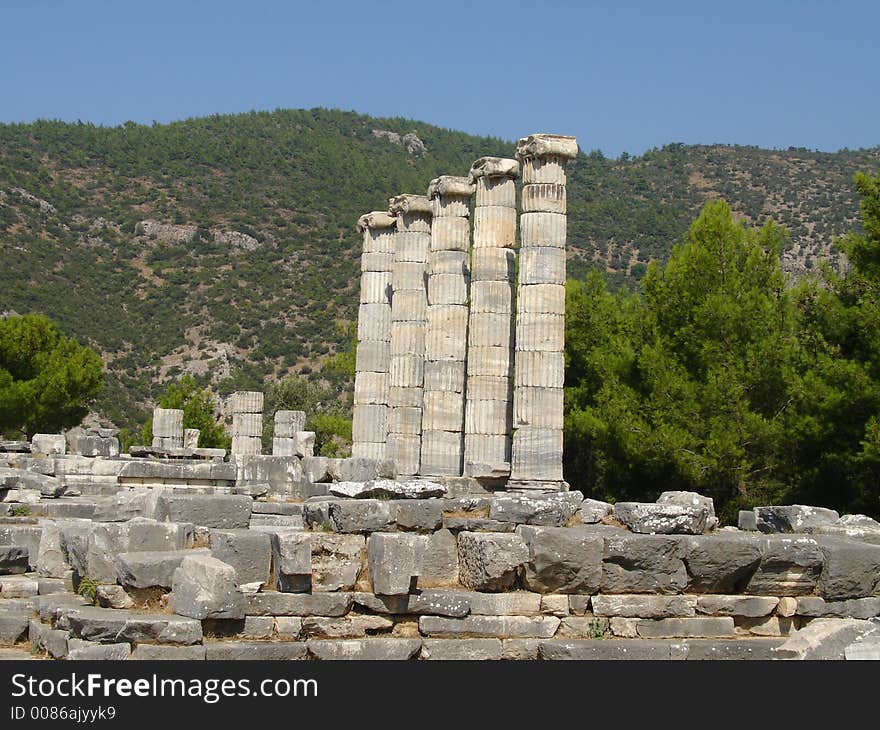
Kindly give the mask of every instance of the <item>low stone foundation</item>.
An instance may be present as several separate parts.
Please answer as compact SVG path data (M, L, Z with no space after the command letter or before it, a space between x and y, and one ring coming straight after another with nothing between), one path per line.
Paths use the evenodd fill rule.
M741 522L767 531L716 528L710 500L669 492L656 504L604 504L572 492L544 494L489 491L474 479L395 481L387 463L373 460L243 456L231 463L185 460L91 459L91 475L80 457L45 457L6 453L0 493L7 516L0 519L0 644L15 647L29 641L43 656L59 658L280 659L563 659L858 658L876 656L880 590L880 526L871 520L797 507L759 509ZM67 481L70 476L105 477L99 482Z

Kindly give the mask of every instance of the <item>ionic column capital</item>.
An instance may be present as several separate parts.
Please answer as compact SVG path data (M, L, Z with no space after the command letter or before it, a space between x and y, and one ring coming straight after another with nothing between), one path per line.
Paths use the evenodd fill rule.
M516 158L520 161L529 158L554 156L569 159L576 158L579 150L575 136L539 133L519 139L516 146Z
M427 196L423 195L409 194L400 194L389 199L389 214L392 216L397 216L401 214L421 214L431 216L433 210L430 201Z
M429 184L427 191L427 195L428 199L432 200L438 197L470 197L474 191L474 183L467 177L444 175L432 180Z
M395 219L386 211L373 211L358 217L357 224L358 231L362 233L368 229L380 229L393 228L395 224Z
M468 176L468 180L473 183L478 179L482 177L495 178L507 178L514 179L518 177L520 173L519 163L515 159L492 157L483 157L478 159L473 163Z

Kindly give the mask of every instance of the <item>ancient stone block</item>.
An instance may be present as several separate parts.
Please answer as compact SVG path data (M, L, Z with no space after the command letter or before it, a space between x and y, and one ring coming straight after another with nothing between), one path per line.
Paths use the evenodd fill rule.
M823 566L824 556L815 539L803 537L774 537L761 540L762 550L761 563L749 581L743 592L751 594L779 596L792 596L805 595L813 593Z
M116 563L118 580L121 585L128 588L143 588L158 587L170 589L175 571L187 557L198 553L207 554L206 551L184 550L164 550L162 551L144 551L119 553L116 557Z
M633 535L622 534L606 536L603 563L602 593L652 593L673 594L681 592L687 584L688 576L682 557L682 551L678 540L673 537L654 535Z
M235 568L238 585L253 583L265 584L269 582L272 553L270 534L241 529L224 530L212 529L210 533L211 556Z
M427 545L427 537L405 533L392 534L388 533L373 533L367 542L368 561L371 581L374 593L382 595L395 595L408 593L413 582L421 573L423 558Z
M554 616L484 616L473 615L460 618L452 618L432 616L422 616L419 620L419 629L423 636L455 638L463 637L534 638L548 638L554 635L560 623L560 619Z
M458 536L458 549L461 583L474 590L491 591L507 590L514 585L519 567L529 559L527 546L521 537L515 534L462 532Z
M252 498L243 495L162 493L157 500L156 517L159 521L191 523L198 526L226 529L247 528L250 521Z
M176 613L198 619L215 618L243 618L245 613L245 599L238 586L235 569L223 562L207 555L193 555L185 558L174 573L169 604Z
M689 537L681 541L684 559L689 575L688 592L697 593L735 593L745 587L761 561L762 551L760 543L751 537L732 534L715 533L711 535Z
M824 558L824 564L818 584L819 593L827 600L834 601L872 596L880 594L880 546L841 538L821 536L816 538Z
M704 507L696 507L673 504L659 504L628 502L617 502L614 506L614 516L634 532L644 534L679 534L698 535L706 532L709 514Z

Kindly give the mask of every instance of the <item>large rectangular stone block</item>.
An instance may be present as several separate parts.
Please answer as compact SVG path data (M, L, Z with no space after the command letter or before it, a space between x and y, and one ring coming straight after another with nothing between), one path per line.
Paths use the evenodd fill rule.
M462 468L463 436L461 431L454 432L439 430L424 430L422 436L420 466L420 473L424 475L442 475L457 476L461 474Z
M513 351L506 347L483 347L472 343L468 350L467 365L467 376L509 377L513 361Z
M688 581L688 574L682 558L682 550L679 540L675 537L655 535L622 534L606 536L603 563L602 593L650 593L673 594L682 592Z
M508 313L486 312L475 312L470 316L469 329L469 337L472 344L482 346L510 348L513 340L514 329L512 316Z
M262 413L233 413L231 432L231 436L259 437L262 433Z
M561 352L564 350L564 315L536 313L522 313L517 316L516 322L515 349L519 351L524 350L531 350Z
M357 405L386 405L388 398L388 377L387 373L368 372L357 372L355 376L354 395L354 403Z
M590 532L587 528L547 527L521 525L516 529L528 548L529 557L525 564L523 580L526 587L540 593L583 594L591 595L597 592L602 582L604 541L602 537Z
M514 180L507 177L496 177L482 176L477 178L475 191L476 195L475 204L476 208L493 206L515 209L516 205L516 185Z
M465 438L465 450L464 459L466 472L469 464L482 464L493 465L502 464L510 461L510 437L506 434L489 435L466 433Z
M512 442L512 454L511 473L513 479L559 481L562 477L563 429L547 429L528 427L521 427L514 431Z
M260 413L263 411L264 399L263 393L258 391L236 391L230 397L230 412L235 413Z
M390 357L390 328L385 341L367 340L358 343L356 351L356 370L359 372L376 372L387 373L389 367Z
M422 388L424 375L424 359L423 355L409 354L407 355L392 355L389 370L389 387Z
M378 303L386 305L390 305L391 301L391 271L384 272L364 272L361 274L360 287L360 303L364 304L371 303Z
M293 438L297 432L305 431L306 423L306 413L303 411L287 410L277 410L274 415L274 435L278 437Z
M354 442L382 442L388 432L387 415L388 408L384 405L365 405L359 404L353 409L352 437Z
M516 236L516 209L511 207L488 206L476 208L474 214L474 227L473 242L474 248L495 247L513 248Z
M514 385L521 388L530 387L562 388L564 384L565 366L563 352L524 351L516 351L514 369Z
M564 186L566 182L565 166L568 158L558 155L544 155L540 156L524 156L521 161L522 177L523 184L550 183Z
M528 549L520 535L504 533L493 533L461 532L458 536L458 550L460 577L461 583L472 590L483 591L507 591L514 585L519 569L529 558Z
M482 312L492 312L510 315L512 311L513 293L513 282L501 281L488 281L474 280L471 284L470 297L471 295L470 306L471 313Z
M465 431L470 434L508 434L510 430L510 404L506 401L479 401L468 399L465 411Z
M392 298L391 314L393 322L415 322L424 323L427 318L427 292L424 285L416 289L395 289Z
M535 212L544 212L566 214L566 186L552 183L536 183L523 185L521 196L521 205L524 213Z
M422 409L415 407L397 407L389 409L388 420L388 432L397 434L417 436L422 432Z
M428 269L429 275L455 275L467 281L470 266L468 252L460 250L437 250L430 255Z
M390 341L391 325L391 309L385 304L378 303L374 304L362 304L359 308L357 331L357 338L360 342L369 340L382 341Z
M399 595L409 593L411 586L420 575L425 551L427 546L427 537L408 533L373 533L367 542L368 561L370 577L374 594L382 595Z
M566 280L566 253L564 248L542 246L540 247L523 247L520 251L520 260L518 281L521 286L548 284L563 286Z
M426 263L404 262L395 262L392 269L392 282L393 296L404 290L421 291L425 291L427 271L426 273Z
M518 313L543 313L565 315L565 288L563 284L547 283L521 285L518 290L517 309Z
M364 252L361 257L361 272L390 272L392 268L393 254L385 252Z
M389 433L387 444L388 457L396 462L399 474L404 475L413 475L419 472L421 446L421 439L419 435L409 435Z
M459 393L463 393L465 388L465 363L459 360L426 360L424 368L424 389L435 391L439 390Z
M422 429L426 431L462 431L464 424L464 399L461 393L434 390L425 392L424 396L422 416Z
M431 274L427 281L427 299L429 307L433 305L466 305L468 300L468 277L460 274Z
M527 248L537 246L549 246L564 247L567 235L567 216L559 213L541 212L528 212L520 215L520 236L522 247Z
M392 326L392 339L390 347L390 354L391 358L421 356L425 349L426 321L414 321L412 322L394 322ZM385 367L390 370L390 358Z
M762 553L761 562L746 585L744 592L749 594L779 596L796 596L813 594L824 564L824 555L815 539L804 537L773 536L761 539Z
M563 425L563 388L556 388L520 387L514 391L514 429L526 426L545 429L561 429Z
M560 623L560 619L554 616L468 616L461 618L453 618L429 616L422 616L419 620L419 630L425 636L454 638L463 637L493 637L502 638L513 637L524 638L528 637L541 638L548 638L554 635Z
M432 225L431 250L435 252L451 250L467 252L470 242L470 221L465 218L448 216L434 219Z
M236 572L236 580L239 585L257 583L264 585L269 585L272 554L270 534L246 529L237 529L225 530L211 529L210 534L210 547L212 556L233 567Z
M250 522L252 498L242 495L208 494L183 494L166 492L159 496L156 509L157 520L169 522L185 522L200 526L219 528L247 528Z

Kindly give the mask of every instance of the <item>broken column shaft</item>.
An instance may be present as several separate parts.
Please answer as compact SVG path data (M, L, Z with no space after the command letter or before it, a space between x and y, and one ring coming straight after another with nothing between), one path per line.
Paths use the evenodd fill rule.
M563 409L566 243L566 186L565 163L577 155L578 147L574 137L538 133L519 140L516 155L522 166L523 183L520 228L521 241L517 296L512 464L509 488L554 489L564 488L562 463L563 451Z
M230 409L232 413L232 435L231 454L261 454L263 393L256 391L239 391L232 394L230 398Z
M431 229L432 209L430 201L424 196L405 194L389 199L389 212L396 220L392 269L391 344L389 375L389 410L387 456L395 460L399 475L413 475L419 473L421 445L426 325L427 319L426 266L431 243Z
M360 303L358 317L355 384L354 395L352 457L386 459L386 444L388 433L389 378L391 331L391 282L395 237L395 219L385 211L375 211L362 216L358 221L358 228L363 234L363 247L361 259L361 272Z
M475 161L468 178L476 184L469 314L465 419L464 472L476 476L510 463L510 437L512 420L511 381L513 338L513 311L516 223L516 178L520 172L517 160L488 157Z
M422 417L421 474L435 476L447 475L458 476L462 474L466 354L467 343L470 230L469 215L470 199L475 186L465 177L442 176L430 182L428 194L433 210L430 251L427 269L427 326L425 347L424 395Z

